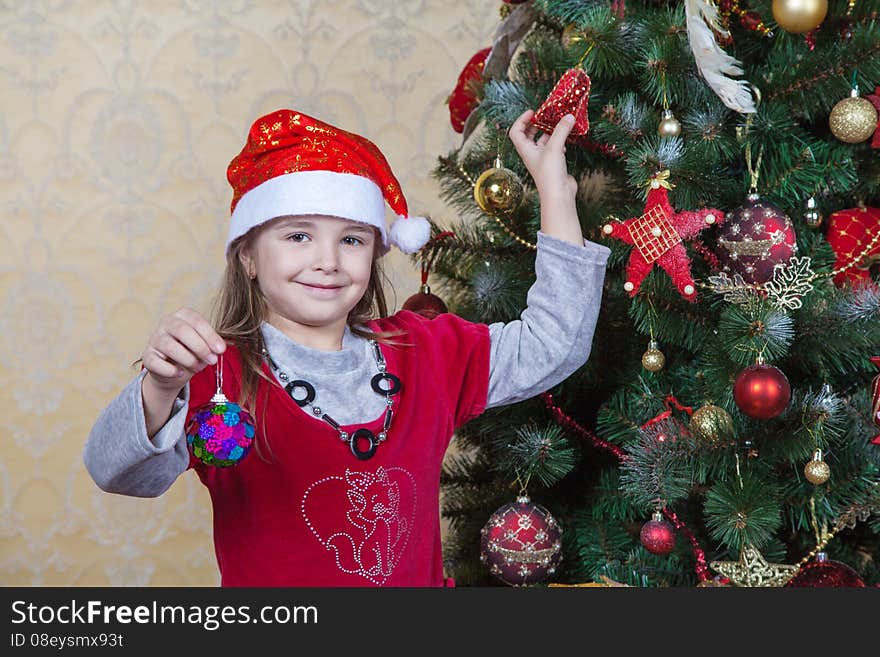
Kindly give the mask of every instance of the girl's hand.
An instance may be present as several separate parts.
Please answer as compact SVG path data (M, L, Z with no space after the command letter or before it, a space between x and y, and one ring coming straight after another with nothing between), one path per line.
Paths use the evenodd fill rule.
M539 129L529 122L535 112L527 109L512 125L508 134L516 150L533 179L542 202L549 200L566 200L573 199L577 192L577 182L568 172L565 157L565 142L574 124L574 115L566 114L559 122L551 135L544 134L535 141Z
M225 342L201 314L188 308L182 308L162 318L156 330L151 336L142 355L143 364L148 373L144 381L150 380L151 384L161 391L177 393L195 374L211 364L217 364L217 356L226 350Z

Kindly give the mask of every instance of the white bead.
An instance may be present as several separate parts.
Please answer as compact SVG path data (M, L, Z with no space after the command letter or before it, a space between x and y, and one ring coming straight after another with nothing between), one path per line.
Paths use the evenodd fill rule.
M660 237L662 233L660 227L653 227L651 231L652 235L656 237Z
M651 188L653 189L657 189L660 187L660 183L658 181L654 180L652 180L651 183Z
M613 228L611 224L607 224L603 226L603 231L606 235L610 235L613 231Z
M628 292L632 291L634 289L634 285L632 282L628 281L624 283L624 289Z
M695 288L691 285L689 284L684 287L684 291L687 296L694 294Z
M705 216L705 220L707 224L711 224L715 223L715 218L714 214L709 214Z

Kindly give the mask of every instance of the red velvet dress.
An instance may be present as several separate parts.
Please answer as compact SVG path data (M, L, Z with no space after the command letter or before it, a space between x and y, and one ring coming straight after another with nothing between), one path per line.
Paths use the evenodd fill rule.
M406 310L369 324L374 331L404 330L406 347L381 345L388 372L399 376L404 386L395 399L395 414L389 435L369 460L358 460L330 426L298 406L281 387L261 381L256 409L250 409L256 423L257 441L272 448L267 463L254 449L237 465L228 469L206 466L192 458L190 464L210 493L213 506L214 544L222 586L443 586L439 506L439 481L442 461L454 430L483 411L487 401L490 344L488 327L448 314L429 320ZM188 421L197 407L209 402L216 389L214 368L206 368L191 379ZM230 346L224 356L224 392L230 400L238 401L241 372L236 350ZM363 424L376 435L382 429L382 416ZM368 386L370 381L352 381L351 386ZM344 425L349 434L358 426Z

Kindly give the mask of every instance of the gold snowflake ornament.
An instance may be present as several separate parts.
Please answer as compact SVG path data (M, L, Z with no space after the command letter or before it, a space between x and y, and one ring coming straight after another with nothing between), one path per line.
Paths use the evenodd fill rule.
M732 585L746 587L782 587L797 574L799 567L795 565L768 563L757 549L750 545L743 547L739 562L725 561L714 561L709 564L712 569L728 578Z

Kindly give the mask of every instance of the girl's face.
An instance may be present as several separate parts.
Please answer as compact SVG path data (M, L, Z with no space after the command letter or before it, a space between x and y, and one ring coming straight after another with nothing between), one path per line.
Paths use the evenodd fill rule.
M321 215L279 217L262 226L249 249L242 252L242 261L249 276L255 274L269 310L268 322L295 335L314 333L314 329L331 329L340 339L349 313L362 298L369 283L378 232L371 226L346 219Z

